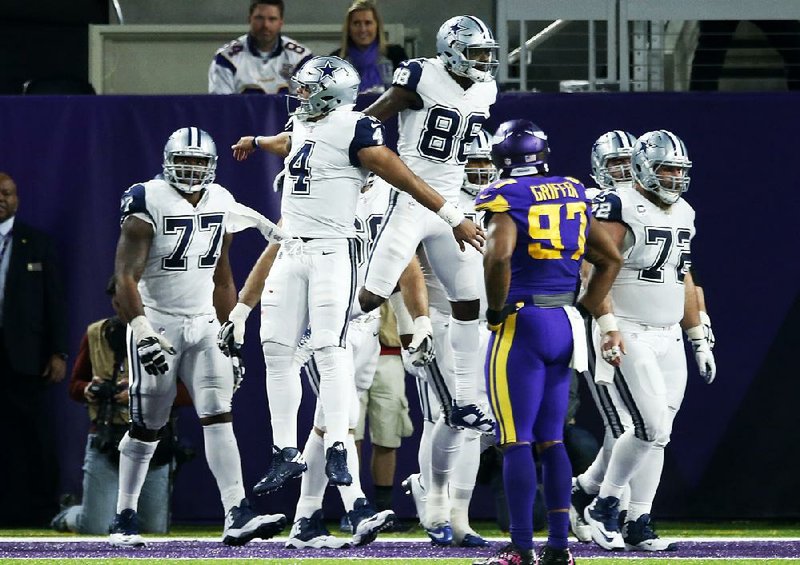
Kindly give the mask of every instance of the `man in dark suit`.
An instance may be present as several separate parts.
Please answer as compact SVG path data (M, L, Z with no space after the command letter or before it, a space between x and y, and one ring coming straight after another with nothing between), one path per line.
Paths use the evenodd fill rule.
M0 527L47 525L57 506L58 473L49 414L44 403L46 386L63 380L66 367L66 326L65 307L58 273L55 267L55 252L49 237L15 218L19 202L15 182L8 174L0 172L0 387L3 407L0 411L0 442L6 457L0 468Z

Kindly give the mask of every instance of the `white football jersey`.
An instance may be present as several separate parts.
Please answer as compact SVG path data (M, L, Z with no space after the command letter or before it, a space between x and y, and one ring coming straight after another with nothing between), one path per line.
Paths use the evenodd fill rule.
M208 77L210 94L223 94L256 93L274 94L288 90L288 81L297 69L313 56L310 50L301 44L286 36L280 35L274 50L267 54L261 53L248 33L226 44L217 51L209 69Z
M226 188L214 183L208 185L197 206L193 206L174 188L161 178L130 186L123 196L121 203L121 223L129 216L134 216L151 224L154 234L146 265L138 286L143 303L147 307L173 315L190 316L214 313L213 298L213 276L221 250L228 210L236 201Z
M399 116L399 132L398 151L400 156L410 169L450 201L456 202L463 181L466 158L464 152L466 147L478 134L489 115L489 109L498 95L496 82L473 83L466 91L451 77L439 58L422 59L413 59L402 62L394 74L393 86L400 87L417 93L422 100L422 107L403 110Z
M284 162L284 177L281 210L284 228L295 237L312 238L351 238L357 236L354 220L360 192L370 172L360 165L357 154L361 148L384 145L384 128L380 121L350 109L340 107L315 122L304 122L292 117L288 125L291 132L291 150Z
M428 294L429 307L436 309L445 314L449 314L452 310L445 290L440 280L436 277L423 248L417 254L421 264ZM474 197L463 191L459 191L458 205L465 215L479 225L483 225L485 211L475 212L474 207ZM480 296L480 310L479 319L485 322L485 311L488 306L484 281L484 274L481 261L480 268L476 269L474 275L477 279Z
M360 195L356 209L355 228L358 240L357 249L358 281L358 288L363 287L365 278L368 262L388 208L392 190L391 186L385 180L372 175L370 189Z
M690 245L695 233L693 208L681 198L666 211L651 202L634 188L621 188L615 191L606 190L600 193L593 202L593 214L598 219L619 222L627 226L632 237L626 237L627 247L623 253L624 264L613 285L611 292L615 316L645 325L668 326L678 323L684 316L684 277L689 271L691 260Z

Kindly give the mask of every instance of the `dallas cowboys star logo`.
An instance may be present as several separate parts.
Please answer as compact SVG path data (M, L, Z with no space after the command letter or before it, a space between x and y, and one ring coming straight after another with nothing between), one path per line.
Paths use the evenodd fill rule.
M453 35L457 35L459 32L467 29L466 27L461 25L460 21L458 21L450 27L450 30Z
M315 69L319 70L321 74L320 76L320 80L326 77L333 77L334 72L339 69L333 66L330 60L327 60L323 66L316 66Z

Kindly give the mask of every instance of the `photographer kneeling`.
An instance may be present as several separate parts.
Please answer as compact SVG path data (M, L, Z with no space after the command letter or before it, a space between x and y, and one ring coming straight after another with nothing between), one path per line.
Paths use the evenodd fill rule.
M118 445L128 427L129 419L128 369L126 347L126 324L116 316L90 323L82 340L69 385L69 394L72 399L86 404L91 422L83 465L83 504L66 507L51 521L51 526L58 531L100 535L108 534L108 527L116 513L119 456ZM169 525L170 469L177 448L173 417L166 427L150 465L140 499L139 515L143 532L166 533ZM174 406L192 405L188 393L180 383ZM106 290L116 310L113 277Z

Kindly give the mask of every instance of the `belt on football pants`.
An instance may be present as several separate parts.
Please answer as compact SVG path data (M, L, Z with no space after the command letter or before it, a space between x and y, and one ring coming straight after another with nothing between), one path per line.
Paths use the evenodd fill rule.
M527 305L532 305L543 308L558 308L560 307L574 305L576 300L576 292L563 293L542 295L532 295L520 301Z

